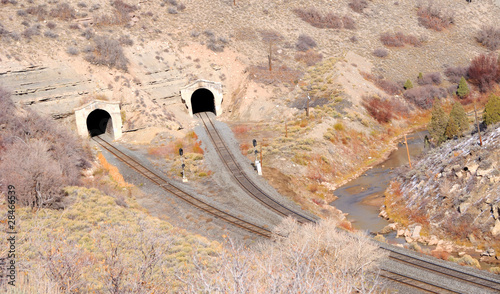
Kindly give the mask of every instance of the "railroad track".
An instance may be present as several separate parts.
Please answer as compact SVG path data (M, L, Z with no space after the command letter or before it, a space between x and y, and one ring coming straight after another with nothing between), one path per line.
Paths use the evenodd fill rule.
M227 147L210 117L208 112L202 112L195 114L202 122L213 144L215 149L222 161L238 184L251 196L259 201L272 210L283 216L292 216L300 223L316 222L314 220L290 209L275 200L263 191L248 177Z
M427 281L421 278L413 277L407 274L400 273L388 267L382 267L381 275L391 280L408 285L417 289L432 293L500 293L500 279L486 273L483 274L477 273L466 267L461 267L457 265L447 265L440 262L432 261L430 257L418 257L413 254L402 253L388 245L382 245L381 247L389 252L389 259L400 264L411 266L412 268L431 273L440 278L438 283ZM444 280L453 281L453 283L443 283ZM475 289L473 292L465 289Z
M191 205L222 220L245 230L266 238L270 238L272 234L270 230L253 224L219 209L198 199L184 191L172 185L159 175L141 164L136 160L127 155L99 136L95 136L91 138L103 148L112 154L118 159L169 193L185 201Z

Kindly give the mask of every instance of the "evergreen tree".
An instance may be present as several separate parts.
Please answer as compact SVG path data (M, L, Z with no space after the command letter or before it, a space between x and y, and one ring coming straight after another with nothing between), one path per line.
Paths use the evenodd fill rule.
M453 138L454 136L458 136L459 134L459 129L455 119L452 119L451 116L446 127L445 133L445 137L449 139Z
M413 88L413 85L410 79L409 79L405 82L404 87L406 90Z
M466 81L464 77L462 76L459 83L457 91L457 95L462 98L466 97L470 92L469 88Z
M484 114L484 121L486 125L494 124L495 123L500 121L500 98L499 96L491 95L485 107Z
M448 125L452 120L457 129L456 133L455 133L450 136L447 135L448 139L456 135L458 136L462 136L464 132L466 132L469 128L469 121L463 107L460 103L457 102L453 104L452 109L450 113Z
M434 103L431 120L428 126L428 130L432 140L438 145L445 141L446 137L445 133L448 121L448 117L439 103Z

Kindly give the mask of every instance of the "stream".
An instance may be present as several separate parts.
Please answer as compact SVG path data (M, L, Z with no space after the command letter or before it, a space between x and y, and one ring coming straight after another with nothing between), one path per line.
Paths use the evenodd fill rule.
M392 152L387 160L373 167L357 178L340 187L332 193L339 198L329 204L348 214L347 219L352 222L354 227L358 229L374 233L379 231L389 224L386 220L378 216L380 207L384 202L383 194L391 180L395 175L393 171L397 167L408 164L408 160L407 149L403 140L398 143L397 149ZM425 130L407 135L410 158L414 158L422 153L424 149L424 137L429 134Z

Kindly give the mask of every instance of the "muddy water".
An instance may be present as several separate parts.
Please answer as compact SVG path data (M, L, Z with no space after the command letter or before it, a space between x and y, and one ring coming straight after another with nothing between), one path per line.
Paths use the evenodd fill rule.
M340 197L330 204L348 214L347 218L352 221L354 226L359 229L371 232L378 232L389 223L378 216L380 207L383 203L383 194L387 187L390 181L395 176L393 169L402 165L408 164L408 156L404 140L398 144L398 148L391 154L387 160L367 171L359 177L338 188L334 192L334 196ZM426 130L407 135L410 157L411 158L421 154L424 149L424 137L429 134Z

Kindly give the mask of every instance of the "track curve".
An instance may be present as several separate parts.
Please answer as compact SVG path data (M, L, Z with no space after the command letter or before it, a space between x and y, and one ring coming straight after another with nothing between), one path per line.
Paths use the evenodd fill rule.
M306 216L288 208L274 199L259 188L245 173L236 160L234 156L229 150L214 124L212 120L207 112L196 113L196 115L202 122L213 144L215 149L222 161L238 184L251 196L269 208L283 216L292 216L300 223L316 222L314 220Z
M95 136L91 138L103 148L112 154L118 159L169 193L185 201L191 205L222 220L245 230L266 238L270 238L273 233L269 230L246 221L241 218L234 216L211 205L206 203L171 184L156 173L143 165L136 160L127 155L99 136Z

